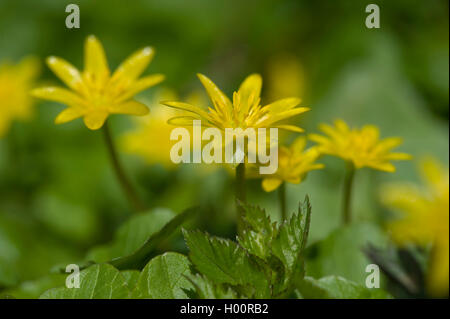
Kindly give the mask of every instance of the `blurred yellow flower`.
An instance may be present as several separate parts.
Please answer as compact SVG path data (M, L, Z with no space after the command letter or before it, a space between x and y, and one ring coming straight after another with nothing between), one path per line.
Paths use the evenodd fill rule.
M241 128L244 130L247 128L279 128L302 133L303 129L293 125L281 124L282 121L309 110L309 108L303 107L297 107L301 101L299 98L292 97L279 100L265 106L261 106L260 101L260 95L262 84L262 80L261 76L257 74L253 74L247 77L241 85L238 91L233 93L233 102L208 78L202 74L198 74L199 78L206 90L213 104L214 108L209 107L208 110L187 103L171 101L162 102L164 105L192 113L190 116L178 116L171 119L170 123L176 125L191 126L193 120L202 120L202 126L216 127L222 130L226 128Z
M305 85L305 76L303 67L296 55L286 53L285 53L272 57L267 64L267 96L269 100L275 100L283 96L303 96Z
M389 162L392 160L408 160L412 158L409 154L401 153L395 153L389 152L402 143L402 139L397 137L391 137L380 140L379 135L379 130L376 126L370 125L366 125L359 129L350 129L344 121L336 119L334 127L323 123L319 127L327 136L316 134L310 134L309 138L319 144L318 149L321 153L336 156L348 161L352 162L355 168L369 167L375 169L388 172L395 172L395 166Z
M4 136L8 130L13 120L18 119L28 119L32 113L32 108L33 102L29 92L32 88L39 73L40 67L38 60L30 57L24 59L17 64L4 63L0 64L0 137Z
M148 113L148 108L143 104L133 99L136 94L162 81L165 77L160 74L151 75L139 78L154 56L154 50L150 47L146 47L134 53L122 63L111 76L102 44L94 36L90 36L86 39L85 48L85 67L83 72L78 71L74 66L62 59L52 56L47 59L47 63L51 70L68 86L70 90L58 87L49 87L39 88L32 91L33 95L37 97L66 104L68 107L57 116L54 123L59 124L68 122L78 118L83 117L85 125L90 129L95 130L101 128L109 115L114 114L144 115Z
M152 111L150 115L135 119L136 126L134 130L127 133L122 137L121 141L122 149L126 152L140 156L150 164L160 163L167 168L171 168L175 166L170 157L170 151L175 141L170 141L170 134L174 127L166 122L172 117L176 115L176 111L172 109L159 105L158 101L162 98L171 98L177 95L170 90L162 90L157 93L155 98L151 104Z
M278 161L278 169L276 173L271 175L264 175L262 186L266 192L270 192L278 188L283 182L287 182L295 184L298 184L303 181L309 171L320 169L325 165L315 162L320 155L320 154L316 147L312 147L306 150L305 151L306 141L306 137L299 137L291 144L290 148L282 146L279 148Z
M444 169L436 160L429 158L421 162L421 172L426 187L419 187L407 184L394 184L386 185L382 190L382 201L388 206L403 213L403 217L390 223L389 228L395 241L400 245L415 243L423 246L431 244L432 248L427 281L429 292L436 296L443 296L448 295L449 287L449 174L448 169Z

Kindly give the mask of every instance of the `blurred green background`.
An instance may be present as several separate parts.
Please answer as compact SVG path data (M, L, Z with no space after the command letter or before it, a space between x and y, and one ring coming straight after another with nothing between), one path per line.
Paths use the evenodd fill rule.
M43 62L48 55L59 56L82 68L84 38L93 33L103 42L111 68L115 68L122 60L137 49L150 44L156 49L156 56L146 73L164 73L167 81L139 95L149 101L161 87L170 88L182 97L202 88L195 75L199 72L208 75L229 95L250 72L262 73L264 79L263 103L294 93L301 96L304 105L313 109L300 119L307 132L317 131L317 124L341 118L353 126L374 124L380 127L382 137L402 136L405 143L399 148L417 158L431 154L448 166L449 62L448 1L375 1L381 12L381 29L365 28L365 6L374 1L224 0L167 0L163 1L77 0L81 13L81 29L67 29L65 7L75 1L51 0L0 0L0 63L6 60L19 61L23 56L38 56L42 62L42 72L38 83L59 83ZM0 141L0 288L7 288L46 275L53 267L83 260L91 248L111 241L117 228L130 217L131 211L115 179L100 132L87 130L80 120L58 126L53 124L54 117L64 108L56 103L38 102L32 121L15 122L10 130ZM150 207L165 207L177 213L188 206L200 204L208 208L207 214L195 225L214 234L232 238L235 232L232 176L224 170L199 171L188 165L169 170L160 165L149 165L139 157L120 153L127 171ZM299 185L287 185L289 211L293 211L305 194L310 194L313 210L310 244L324 239L338 227L340 219L340 193L344 164L340 159L326 157L320 160L328 166L324 170L310 173L307 180ZM386 214L378 200L379 187L387 180L417 180L416 161L396 163L397 172L393 174L364 170L358 172L354 202L355 219L370 228L359 233L382 244L386 239L380 227ZM278 219L278 206L275 193L263 193L258 180L248 184L250 202L259 204ZM335 272L362 283L364 274L359 267L332 265L330 270L324 266L322 275ZM111 122L116 140L133 126L132 118L114 115ZM175 239L168 249L184 251L182 239Z

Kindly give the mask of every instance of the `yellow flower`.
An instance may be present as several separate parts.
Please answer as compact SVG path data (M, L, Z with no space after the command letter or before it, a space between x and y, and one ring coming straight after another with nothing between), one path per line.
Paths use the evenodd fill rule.
M297 107L301 101L299 98L292 97L279 100L265 106L261 106L260 101L260 95L262 84L262 80L261 76L257 74L253 74L247 77L241 85L238 91L233 93L233 102L208 78L202 74L198 74L199 78L206 90L212 102L214 108L209 107L208 110L187 103L170 101L162 103L168 106L192 113L190 116L178 116L171 119L170 123L175 125L190 126L193 120L201 120L203 126L216 127L222 130L226 128L241 128L244 130L247 128L279 128L302 133L303 129L293 125L280 124L282 121L309 110L309 108L303 107Z
M302 96L305 88L305 76L303 67L296 55L284 53L271 58L267 66L267 95L270 100L274 100L281 96Z
M389 172L395 172L395 166L389 162L392 160L406 160L411 159L410 155L403 153L391 153L390 151L402 143L401 138L395 137L386 138L381 140L379 138L379 130L376 126L370 125L366 125L359 129L350 129L344 121L336 119L334 127L323 123L319 128L328 136L312 134L308 137L313 141L318 142L318 149L321 153L336 156L353 163L356 168L368 167L379 170Z
M4 63L0 64L0 137L2 137L8 130L13 120L18 119L28 119L32 113L32 108L33 102L29 92L33 85L38 75L40 67L37 59L29 57L31 58L26 58L17 64Z
M159 91L152 103L152 111L151 115L138 118L135 119L136 127L134 130L127 133L122 137L121 144L124 151L130 153L138 155L145 159L150 164L160 163L167 168L172 168L175 166L170 157L170 151L172 147L176 142L170 140L170 134L174 127L166 122L172 117L176 115L176 111L172 109L159 105L158 101L162 98L172 98L176 94L169 90Z
M90 36L86 39L85 48L85 64L84 71L80 72L74 66L62 59L55 57L48 57L47 63L51 70L68 86L70 90L58 87L46 87L33 90L32 94L37 97L66 104L68 107L57 116L54 123L59 124L68 122L78 118L83 117L85 125L90 129L95 130L101 128L109 115L114 114L144 115L148 113L148 108L143 104L133 99L136 94L162 81L165 77L160 74L151 75L139 78L150 62L154 55L154 50L150 47L146 47L134 53L122 63L111 76L104 50L100 42L94 36Z
M409 243L415 243L422 246L431 244L432 249L429 264L427 283L429 292L436 296L443 296L448 295L449 287L449 172L433 159L429 158L421 162L422 175L425 182L425 188L406 184L392 184L385 186L382 190L382 201L390 207L403 213L403 217L390 223L389 228L395 241L400 245L405 245Z
M270 192L278 188L283 182L287 182L295 184L298 184L303 181L309 171L320 169L325 165L315 162L320 155L316 147L313 147L305 150L306 142L306 137L298 137L289 148L282 146L279 149L278 164L278 168L277 172L271 175L264 175L262 186L266 192Z

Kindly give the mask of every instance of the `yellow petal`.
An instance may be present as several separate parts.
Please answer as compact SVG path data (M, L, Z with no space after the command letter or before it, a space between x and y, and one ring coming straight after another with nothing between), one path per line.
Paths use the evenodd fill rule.
M108 107L108 111L113 114L120 114L139 115L145 115L149 113L149 109L144 104L134 100L131 100L126 102L118 104Z
M293 97L291 98L287 98L279 100L267 105L262 108L262 111L268 111L272 113L276 113L285 111L289 110L293 108L301 103L301 99Z
M303 131L305 130L301 128L294 125L276 125L276 128L282 129L299 133L305 132Z
M304 107L298 107L300 108L295 108L290 110L279 113L273 114L273 115L262 118L256 122L256 125L261 126L266 125L268 126L272 124L292 117L308 111L310 110L310 108Z
M330 143L330 139L322 135L317 134L313 133L308 135L308 139L319 144L326 144Z
M201 117L209 120L209 116L207 112L200 108L187 103L182 102L170 101L164 101L160 102L160 103L167 106L185 111L191 112L197 114Z
M410 154L404 153L388 153L385 157L386 160L408 160L412 159L412 156Z
M84 116L84 122L87 127L92 130L96 130L101 128L105 122L108 116L108 113L104 112L97 112L93 113L89 113Z
M317 170L322 169L326 166L324 164L320 164L320 163L318 164L314 164L309 167L309 170Z
M362 127L361 132L362 136L363 136L368 144L377 142L379 137L379 128L373 125L366 125Z
M238 93L242 102L245 103L249 102L249 98L252 98L252 101L255 101L258 97L259 99L262 85L262 79L260 75L258 74L251 74L243 81L239 88Z
M270 192L276 189L281 185L282 181L281 179L275 178L264 178L262 182L262 187L266 192Z
M333 139L339 139L341 136L343 132L342 132L327 124L320 124L319 127L320 130ZM336 125L337 127L337 123L336 121ZM344 122L341 123L345 124Z
M50 69L70 88L81 93L86 93L86 88L83 82L80 72L72 65L68 62L62 59L55 57L47 57L47 63Z
M347 133L351 130L350 129L346 123L342 120L340 119L338 119L334 121L335 126L339 132L346 134Z
M105 53L102 45L98 39L92 35L86 39L85 48L85 72L91 77L98 81L103 81L108 78L110 73Z
M111 80L115 84L120 84L126 86L130 84L141 75L148 65L154 56L154 49L150 47L146 47L136 52L126 59L118 68L114 73Z
M424 179L432 189L439 189L445 178L448 184L448 174L440 164L434 159L429 157L424 159L420 161L421 174Z
M192 126L194 120L198 120L200 119L192 116L177 116L179 117L174 117L169 119L167 122L167 123L171 125L188 126ZM202 123L202 127L203 125L205 123Z
M390 172L392 173L396 171L396 170L395 166L390 163L386 162L387 163L371 163L366 166L368 166L381 171ZM358 165L356 162L355 165L358 168L362 167L364 165Z
M197 75L207 92L217 111L224 113L228 111L231 111L232 107L231 101L228 98L209 78L201 74L197 74Z
M136 81L121 95L117 98L116 102L119 103L133 97L138 93L142 91L163 81L165 77L164 75L160 74L155 74L153 75L147 76L140 79Z
M303 179L299 176L291 176L286 179L286 181L292 184L299 184L302 180Z
M296 138L292 144L291 143L290 149L293 150L294 154L300 154L304 149L306 145L306 138L303 136Z
M32 90L31 95L35 97L52 101L63 103L69 106L80 106L85 104L82 98L78 95L66 89L58 87L45 87L41 88L37 88Z
M73 107L69 107L61 112L55 119L55 124L61 124L69 122L83 116L83 110L79 108Z
M398 137L389 137L391 138L386 138L380 141L375 148L374 151L379 152L386 152L402 144L402 139Z

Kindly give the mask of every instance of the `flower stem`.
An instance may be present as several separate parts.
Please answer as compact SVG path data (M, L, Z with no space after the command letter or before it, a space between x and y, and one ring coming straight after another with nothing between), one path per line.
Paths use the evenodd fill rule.
M123 168L119 160L117 152L114 143L112 139L110 130L106 121L103 127L105 141L111 161L114 170L117 178L124 193L136 212L144 211L144 206L140 200L134 188L127 177Z
M236 198L240 203L241 204L245 204L246 202L245 176L245 163L240 163L236 168L236 184L235 188L236 192ZM237 218L238 234L241 234L243 230L243 222L242 218L244 213L242 208L238 203L237 210Z
M280 205L280 210L281 220L282 222L287 218L286 213L286 184L283 182L280 186L278 190L279 201Z
M353 163L349 162L347 163L346 174L344 179L343 196L343 209L342 213L343 223L348 225L351 221L351 202L353 183L355 173L355 169Z

